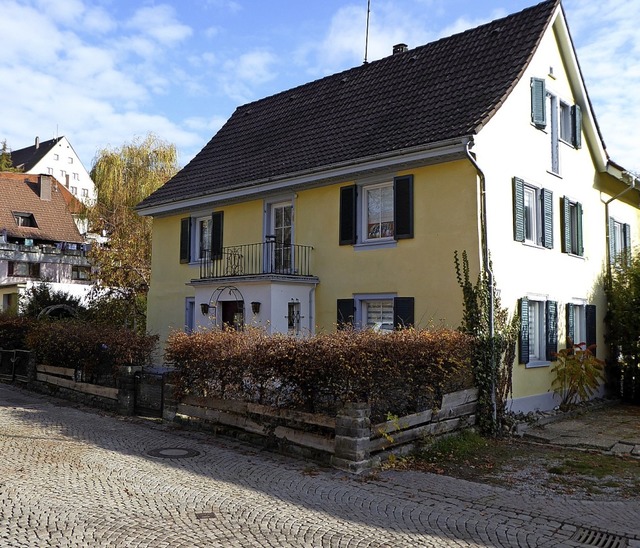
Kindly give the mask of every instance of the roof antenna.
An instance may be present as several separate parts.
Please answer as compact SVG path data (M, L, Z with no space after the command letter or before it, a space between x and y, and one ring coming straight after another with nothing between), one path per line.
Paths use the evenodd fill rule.
M370 6L371 0L367 0L367 10L366 27L365 48L364 63L362 64L367 64L368 48L369 28L370 10Z

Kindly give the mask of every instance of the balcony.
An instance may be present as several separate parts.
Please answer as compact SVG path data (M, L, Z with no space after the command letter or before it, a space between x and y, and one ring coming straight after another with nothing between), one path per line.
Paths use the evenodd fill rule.
M284 244L274 241L268 241L263 243L247 244L222 248L222 253L218 256L211 258L211 250L206 250L201 253L200 266L200 279L222 278L248 276L264 276L311 277L310 266L311 246Z

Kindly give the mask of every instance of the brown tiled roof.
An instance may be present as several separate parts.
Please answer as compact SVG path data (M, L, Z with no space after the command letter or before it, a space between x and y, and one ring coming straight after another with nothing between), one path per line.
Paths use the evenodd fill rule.
M199 153L177 175L139 204L139 209L235 188L246 188L267 180L386 153L391 153L476 133L488 120L509 94L527 66L560 1L548 0L528 9L456 35L321 79L238 108L229 120Z
M20 167L24 172L31 170L37 163L41 161L48 152L53 149L56 144L63 138L59 137L46 141L40 142L38 147L34 145L13 151L11 153L12 166L16 168Z
M81 243L83 240L76 226L64 196L61 191L62 186L51 176L51 200L42 200L40 196L40 189L39 176L20 173L0 172L0 232L6 229L8 237L23 238L29 238L40 241ZM32 214L38 227L30 227L18 226L14 217L14 213Z

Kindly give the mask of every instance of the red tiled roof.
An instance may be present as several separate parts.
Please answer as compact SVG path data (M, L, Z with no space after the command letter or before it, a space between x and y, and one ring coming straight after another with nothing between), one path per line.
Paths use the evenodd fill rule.
M548 0L533 7L456 35L315 81L240 107L201 151L177 175L139 204L140 209L211 194L223 190L248 188L261 182L382 154L399 153L404 150L474 134L489 120L509 94L528 65L561 0Z
M81 243L83 240L76 226L63 193L66 189L53 177L9 172L0 172L0 231L6 230L9 237L22 238L29 238L40 241ZM38 227L18 226L13 213L32 214ZM43 200L40 196L40 177L50 178L51 184L50 200ZM74 197L69 203L73 204Z

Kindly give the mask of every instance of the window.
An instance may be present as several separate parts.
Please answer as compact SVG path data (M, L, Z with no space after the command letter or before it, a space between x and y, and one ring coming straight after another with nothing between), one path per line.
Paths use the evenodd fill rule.
M81 188L81 193L82 197L87 198L88 198L89 192L88 194L88 189L84 188L82 190Z
M550 361L554 361L557 350L557 302L548 300L521 298L519 308L521 323L519 342L519 362L530 366L545 365Z
M47 168L47 172L49 175L53 175L54 171L54 169L50 167Z
M547 131L547 125L551 125L549 129L551 145L551 172L560 174L560 158L559 141L565 142L577 149L581 148L582 113L579 105L571 105L564 101L560 100L557 96L546 89L545 79L531 78L531 122L539 129Z
M53 156L54 160L59 160L59 156L58 154L54 154Z
M68 157L68 162L69 164L73 164L73 159L72 157Z
M87 266L83 266L73 265L72 268L72 280L78 280L87 281L91 279L91 268Z
M588 348L596 344L596 306L583 304L571 303L567 303L566 308L566 323L567 347L572 343L579 344L584 342Z
M630 225L620 222L615 219L610 217L609 222L609 240L610 262L613 264L631 260L630 259L631 246L630 235Z
M222 257L223 217L223 211L211 213L213 215L206 217L189 217L181 219L180 228L180 263L187 263L204 259L218 259Z
M357 186L355 185L340 188L340 216L339 239L340 245L350 245L360 243L377 243L409 238L413 238L413 175L394 178L393 182Z
M185 326L184 331L189 334L193 332L195 327L195 310L196 312L195 303L195 297L187 297L185 300Z
M562 200L562 218L563 240L563 252L579 256L583 256L584 253L583 240L582 217L583 213L581 204L571 200L565 196Z
M77 181L79 180L79 174L75 172L73 174L73 179Z
M10 261L8 264L8 275L11 276L21 277L40 278L40 263L33 263L17 261Z
M288 334L296 336L300 334L301 310L300 306L300 302L296 301L292 301L288 303L287 323L288 325Z
M71 186L70 189L70 191L73 195L77 195L77 187L75 186Z
M18 212L14 212L14 219L17 225L23 227L36 227L37 229L37 224L33 215L34 214Z
M548 248L553 248L553 193L546 189L540 189L527 184L519 178L514 178L514 240Z
M368 241L382 239L392 239L394 235L394 210L393 185L389 183L380 185L373 185L363 188L364 199L363 204L363 220L362 233L364 236L363 240Z
M391 295L357 295L351 299L337 299L337 321L338 329L352 326L362 329L371 329L378 331L386 332L396 328L407 327L414 325L414 297L395 297Z
M65 180L67 178L67 174L66 170L60 170L61 178L63 180Z

